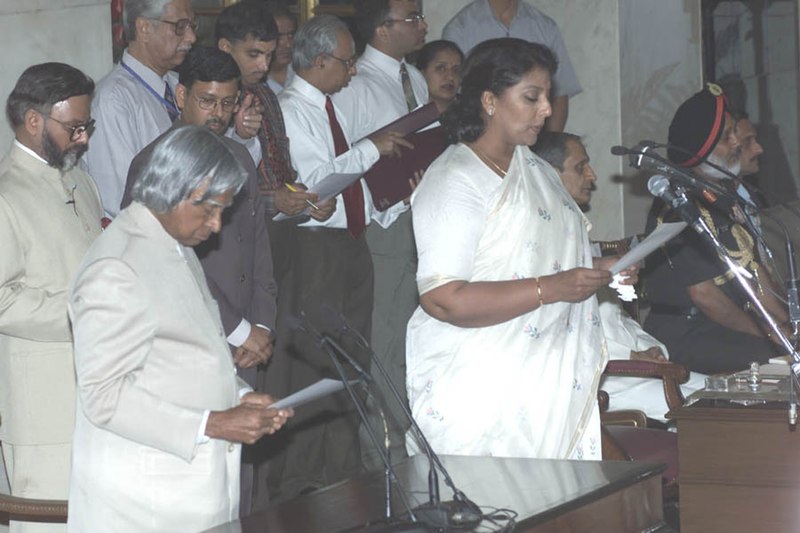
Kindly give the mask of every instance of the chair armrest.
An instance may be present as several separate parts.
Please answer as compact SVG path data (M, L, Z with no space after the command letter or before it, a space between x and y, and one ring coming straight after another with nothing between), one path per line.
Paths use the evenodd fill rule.
M600 413L605 413L609 408L609 396L607 392L602 390L598 390L598 405Z
M682 406L685 399L679 385L689 380L689 370L679 364L670 362L659 362L635 360L610 360L603 374L610 376L622 376L658 379L662 380L666 402L670 409L676 409Z
M17 497L6 494L0 494L0 512L8 513L11 518L26 518L26 521L59 522L66 522L68 507L67 500L49 500L33 499Z

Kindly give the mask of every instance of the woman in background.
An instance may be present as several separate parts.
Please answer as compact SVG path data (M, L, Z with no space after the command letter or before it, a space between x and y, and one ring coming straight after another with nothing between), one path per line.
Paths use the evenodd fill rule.
M419 260L417 279L421 303L408 324L407 384L412 411L437 453L552 458L601 459L600 430L596 394L606 357L595 292L612 281L609 271L594 267L588 235L589 223L561 183L553 168L530 151L552 110L548 98L556 60L549 48L517 39L496 39L477 45L465 62L461 91L441 119L453 143L431 166L412 197L412 213ZM417 452L414 441L408 440L409 452Z
M455 43L445 40L438 40L427 43L419 52L415 64L423 74L427 83L430 101L435 103L440 113L444 112L453 100L458 92L460 85L460 70L464 57L462 52Z

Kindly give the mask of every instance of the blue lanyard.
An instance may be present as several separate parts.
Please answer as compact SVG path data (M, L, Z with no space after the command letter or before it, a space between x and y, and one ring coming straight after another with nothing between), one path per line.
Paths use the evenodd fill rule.
M120 61L120 65L130 73L134 78L137 81L143 86L165 106L170 114L173 113L178 116L179 111L176 106L167 100L150 86L142 77L121 60Z

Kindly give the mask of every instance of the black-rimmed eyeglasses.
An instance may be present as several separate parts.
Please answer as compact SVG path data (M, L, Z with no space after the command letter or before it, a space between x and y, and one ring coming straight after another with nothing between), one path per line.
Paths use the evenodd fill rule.
M172 21L160 19L153 19L155 20L172 25L177 36L183 36L190 27L194 34L197 32L199 25L196 19L181 19L176 21Z
M85 134L90 137L95 128L95 119L91 119L84 123L76 125L72 125L61 121L51 116L47 115L45 118L56 122L70 132L70 139L72 142L76 142Z

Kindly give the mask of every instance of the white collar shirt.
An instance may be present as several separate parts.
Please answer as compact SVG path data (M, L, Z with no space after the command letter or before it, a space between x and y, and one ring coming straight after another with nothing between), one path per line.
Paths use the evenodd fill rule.
M295 75L278 97L285 124L287 136L291 139L290 148L292 162L298 174L299 181L310 188L332 173L364 173L378 160L379 154L375 145L366 138L352 144L353 135L349 119L334 104L334 111L350 148L346 153L336 156L328 115L325 108L326 98L323 93L300 76ZM401 203L382 213L375 210L366 184L362 179L361 183L364 191L364 203L365 219L368 223L373 218L386 227L407 207ZM319 226L342 229L347 227L344 203L340 193L337 197L337 209L329 219L321 222L313 219L301 225L307 227Z
M400 75L401 62L368 45L357 63L358 74L351 80L350 84L332 98L342 113L352 125L352 130L355 138L362 138L409 112ZM406 64L413 91L418 105L427 104L429 97L427 87L424 77L414 65Z
M81 164L97 185L105 212L110 217L115 217L119 212L130 163L135 155L172 125L172 121L163 102L119 63L97 85L92 103L92 115L96 122L96 128ZM159 95L163 95L168 82L173 92L177 83L177 74L171 71L162 77L129 54L127 50L123 54L122 61Z

